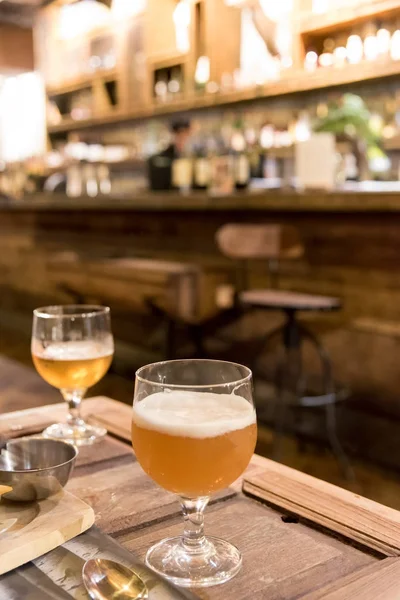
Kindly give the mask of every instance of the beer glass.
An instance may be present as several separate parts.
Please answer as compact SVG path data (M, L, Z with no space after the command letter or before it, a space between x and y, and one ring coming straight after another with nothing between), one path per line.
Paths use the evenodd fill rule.
M245 471L254 451L257 434L255 410L253 404L251 370L241 365L220 361L194 359L162 362L143 367L136 372L132 425L132 443L137 458L143 469L157 484L179 496L185 522L183 536L162 540L148 550L145 563L155 571L180 586L209 586L227 581L239 571L242 559L239 550L227 541L212 537L205 537L203 529L204 511L211 495L231 484Z
M110 367L114 350L114 346L110 322L110 311L109 307L91 306L68 305L64 306L50 306L34 310L31 348L33 361L38 372L47 383L59 389L69 408L67 422L54 424L49 427L43 432L44 436L65 440L78 446L91 444L106 434L106 429L87 424L82 418L80 412L81 402L88 388L100 381Z

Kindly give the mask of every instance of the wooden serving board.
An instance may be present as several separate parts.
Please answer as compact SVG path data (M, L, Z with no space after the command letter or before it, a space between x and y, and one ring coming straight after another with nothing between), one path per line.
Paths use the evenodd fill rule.
M39 557L90 528L94 522L94 513L91 507L84 502L68 492L63 491L47 499L30 503L20 503L0 500L0 575Z

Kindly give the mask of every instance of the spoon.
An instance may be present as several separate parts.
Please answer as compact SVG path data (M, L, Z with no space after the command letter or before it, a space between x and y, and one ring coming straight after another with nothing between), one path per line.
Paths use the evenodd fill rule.
M82 573L84 585L90 597L94 600L144 600L148 599L148 590L146 584L135 572L119 563L104 559L89 559L84 565Z

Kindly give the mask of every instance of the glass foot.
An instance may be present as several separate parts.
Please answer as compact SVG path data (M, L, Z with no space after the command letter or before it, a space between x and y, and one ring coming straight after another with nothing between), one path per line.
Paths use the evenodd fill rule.
M167 538L156 544L149 549L146 556L146 563L149 568L179 586L188 587L206 587L224 583L236 575L240 569L242 562L241 554L235 546L221 539L212 537L206 538L200 551L194 551L189 549L184 545L181 537Z
M77 424L61 423L54 424L50 426L43 431L43 437L54 438L68 442L78 446L90 445L102 438L107 434L107 430L103 428L92 426L82 421Z

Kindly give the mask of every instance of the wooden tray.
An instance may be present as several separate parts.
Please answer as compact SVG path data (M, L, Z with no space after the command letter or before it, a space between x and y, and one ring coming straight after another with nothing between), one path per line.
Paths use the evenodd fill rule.
M39 557L90 528L94 522L94 513L91 507L84 502L68 492L62 491L58 494L40 502L23 503L0 501L0 575Z

